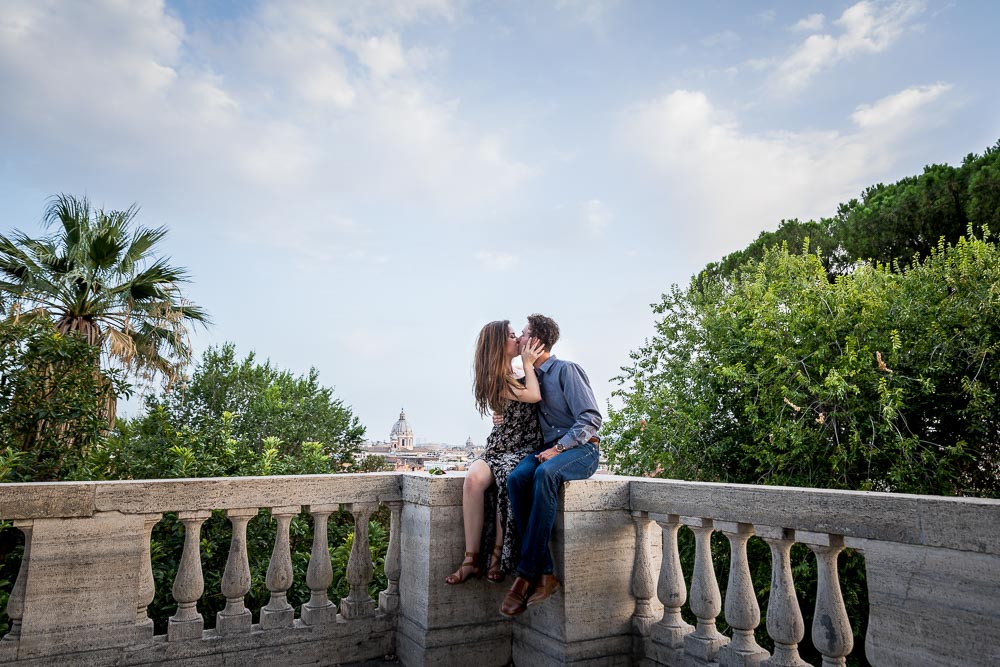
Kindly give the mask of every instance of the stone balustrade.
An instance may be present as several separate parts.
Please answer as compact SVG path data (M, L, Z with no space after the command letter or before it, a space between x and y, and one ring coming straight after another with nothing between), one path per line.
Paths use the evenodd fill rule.
M825 665L843 665L848 654L862 650L872 665L1000 665L1000 501L686 482L605 476L566 484L552 544L562 590L511 622L496 613L506 587L477 580L447 587L442 580L462 560L461 475L436 478L415 472L352 475L0 485L0 519L12 521L25 537L24 557L6 609L13 627L0 643L0 662L16 665L263 664L278 665L359 663L395 654L403 665L631 665L685 667L700 665L805 666L798 652L807 632L795 592L790 556L793 544L804 544L815 554L818 576L810 639ZM177 607L163 634L155 634L146 610L156 593L150 555L150 534L168 511L183 525L184 544L171 592ZM197 605L205 593L200 540L201 526L214 510L223 511L232 530L219 592L227 601L209 631ZM837 557L846 546L864 553L870 605L866 642L856 646L840 589ZM246 607L251 583L246 534L262 507L275 519L273 545L264 583L271 596L261 609ZM354 516L355 530L346 576L349 593L336 603L327 595L333 577L326 529L328 517L344 508ZM303 508L312 518L312 550L305 578L311 597L297 610L286 597L293 582L288 526ZM765 627L775 649L766 652L754 638L762 619L750 576L747 543L760 539L769 546L771 578ZM390 536L384 565L389 586L374 601L367 592L374 573L368 541L368 521L379 505L390 508ZM730 555L724 600L710 547L714 533L724 536ZM695 547L694 571L685 577L677 543L689 530ZM681 613L686 603L694 619L690 625Z

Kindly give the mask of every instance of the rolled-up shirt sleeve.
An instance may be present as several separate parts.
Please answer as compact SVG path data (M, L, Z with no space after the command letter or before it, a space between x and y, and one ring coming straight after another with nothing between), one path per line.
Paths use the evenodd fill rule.
M563 447L570 448L585 443L597 434L603 422L602 417L588 379L582 368L572 363L566 363L563 368L562 386L567 406L574 421L572 427L558 440Z

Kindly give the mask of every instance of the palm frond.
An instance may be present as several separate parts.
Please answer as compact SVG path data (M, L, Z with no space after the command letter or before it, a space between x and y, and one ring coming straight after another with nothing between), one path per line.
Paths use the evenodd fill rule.
M165 225L154 229L139 227L135 230L131 241L122 257L120 265L120 271L124 276L133 273L135 265L166 236L168 231Z
M71 195L61 194L51 197L43 219L47 228L59 223L63 229L63 238L68 248L78 244L89 227L91 218L90 205L88 198L84 197L78 198Z

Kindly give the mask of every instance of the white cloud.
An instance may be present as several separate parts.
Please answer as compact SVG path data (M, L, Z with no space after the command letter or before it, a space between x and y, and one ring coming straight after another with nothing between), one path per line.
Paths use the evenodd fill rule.
M909 88L895 94L885 97L870 105L859 105L851 117L857 126L866 130L878 129L882 131L889 129L895 131L906 131L906 121L911 118L916 110L936 100L951 89L951 84L937 83L931 85Z
M745 245L762 229L774 228L783 217L811 218L834 215L836 204L857 195L861 188L892 165L902 147L927 123L925 111L949 89L944 83L904 91L857 110L852 117L856 128L847 132L819 131L752 133L744 131L734 117L715 107L703 92L680 90L629 111L626 120L627 131L637 152L656 167L665 189L680 208L670 214L693 217L687 228L693 248L717 254L720 246L732 250ZM885 131L885 123L892 123L892 132Z
M840 28L839 34L811 34L787 57L778 63L775 74L775 83L781 90L794 91L807 85L817 74L843 60L862 54L880 53L888 49L924 10L924 2L920 0L899 0L890 4L876 3L865 0L846 9L834 23ZM809 21L819 14L803 20Z
M814 13L800 20L789 28L794 31L808 31L812 32L820 30L825 26L825 16L821 13Z
M450 211L491 201L511 190L533 173L530 167L512 156L501 133L469 123L460 115L460 100L437 87L433 73L424 76L441 51L413 41L414 28L427 21L453 22L458 12L449 0L349 3L265 1L232 23L188 28L158 1L65 3L54 0L11 0L0 15L0 83L5 95L0 111L0 139L6 147L30 149L37 163L68 170L81 165L111 181L127 178L161 183L185 196L236 200L254 213L244 225L266 227L280 221L284 235L298 234L304 243L323 219L311 209L326 208L345 218L349 212L337 209L345 195ZM314 207L300 203L308 195Z
M476 253L476 259L486 270L493 271L509 271L515 269L518 265L521 259L517 256L509 253L490 251L481 251Z

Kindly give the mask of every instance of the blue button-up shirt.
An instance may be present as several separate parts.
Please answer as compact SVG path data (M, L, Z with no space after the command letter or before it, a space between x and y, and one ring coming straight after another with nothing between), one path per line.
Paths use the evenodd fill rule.
M535 371L539 381L542 398L539 411L539 417L544 443L548 448L560 442L567 449L586 442L598 432L603 420L587 376L581 367L575 363L558 359L550 355Z

